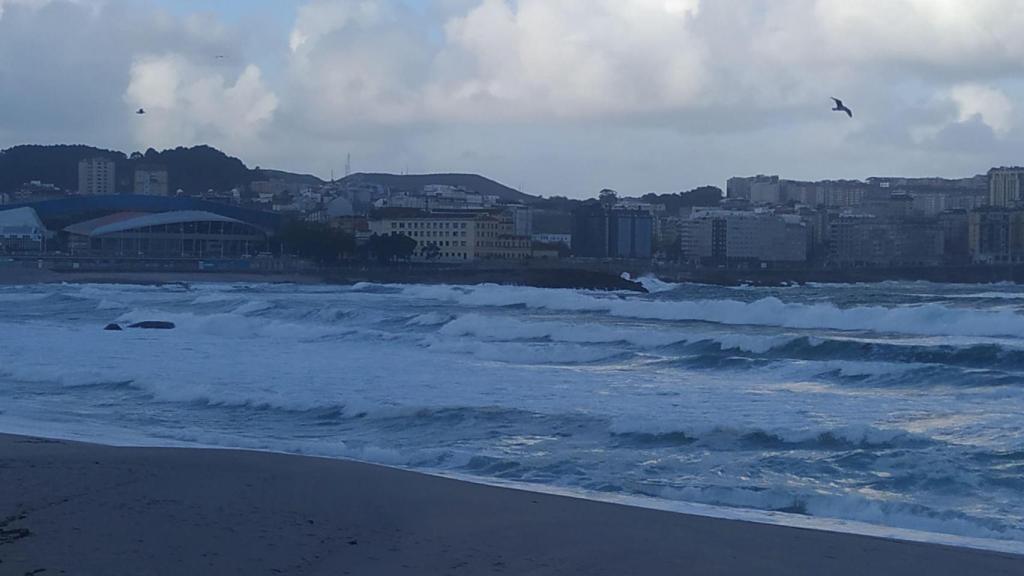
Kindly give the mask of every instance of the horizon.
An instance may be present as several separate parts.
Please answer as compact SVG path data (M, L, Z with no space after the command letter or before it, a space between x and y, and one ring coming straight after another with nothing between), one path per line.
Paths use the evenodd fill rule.
M1009 0L932 4L911 0L851 4L834 0L744 1L726 4L694 0L581 1L421 0L197 1L144 0L0 0L0 54L33 54L32 58L0 60L4 108L0 112L0 149L22 143L93 142L99 147L125 150L209 144L250 164L325 178L342 172L349 153L356 173L478 173L530 194L582 198L606 187L631 195L718 185L737 174L780 174L796 180L859 179L876 174L956 178L995 166L1017 164L1023 137L1016 101L1024 92L1020 78L1024 45L1014 40L1024 6ZM840 97L854 112L853 119L831 111L831 96Z
M257 170L281 172L298 177L314 177L325 183L340 181L349 176L364 175L377 175L419 177L442 176L478 176L489 180L517 192L541 198L551 198L560 194L534 194L482 172L431 172L409 173L354 171L349 175L326 177L319 174L298 172L280 167L266 167L248 163L244 157L237 156L206 143L198 143L187 146L174 146L154 150L160 153L179 148L192 148L207 147L239 160L250 170ZM992 166L984 171L969 175L947 177L931 175L874 175L846 178L828 178L809 180L780 173L744 174L734 174L726 178L751 178L761 176L778 177L781 181L806 182L851 181L866 182L872 179L906 179L910 180L925 179L938 179L951 181L962 180L985 176L989 170L999 168L1008 168L1013 166ZM0 153L22 146L57 147L85 147L124 155L128 158L137 153L143 154L149 149L128 151L104 148L92 145L79 143L55 143L51 144L21 143L0 149ZM673 190L651 190L628 193L616 190L625 197L639 197L649 194L674 194L690 192L703 187L715 187L721 189L724 198L726 191L726 181L719 183L706 183ZM588 195L566 196L571 199L582 200L595 198L600 189Z

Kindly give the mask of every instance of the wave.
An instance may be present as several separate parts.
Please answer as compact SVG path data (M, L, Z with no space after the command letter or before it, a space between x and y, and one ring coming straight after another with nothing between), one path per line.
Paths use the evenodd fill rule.
M680 288L681 284L666 282L651 274L645 275L635 279L631 277L629 273L622 273L622 279L639 282L648 293L653 294L672 291Z
M755 325L802 329L827 329L843 331L867 331L896 334L1019 337L1024 333L1024 316L1012 310L983 310L949 307L934 303L891 307L869 306L842 308L830 303L799 304L785 302L776 297L767 297L751 302L732 300L661 300L648 297L597 294L573 290L556 290L488 285L473 287L433 286L413 286L404 288L404 293L410 297L452 302L466 306L485 307L518 307L576 312L606 313L613 316L668 321L697 321L731 325Z
M644 489L644 494L658 498L728 507L764 510L826 518L836 518L904 529L977 538L1003 540L1022 540L1024 531L1012 521L983 515L971 510L924 505L888 494L872 494L871 489L860 492L839 489L797 492L781 487L767 488L709 484L699 484L685 487L665 486Z
M46 299L54 295L56 293L0 293L0 303L27 303Z
M533 343L519 343L511 342L491 343L473 340L457 341L438 340L428 345L429 350L462 355L468 355L484 360L511 364L532 365L560 365L589 364L614 360L621 361L629 359L633 355L612 349L603 349L571 344Z
M439 329L440 334L450 336L473 336L486 340L508 341L513 340L544 340L582 344L599 344L624 343L645 348L664 346L682 340L681 335L661 333L656 331L588 323L572 323L564 321L525 321L502 316L489 316L471 313L456 317Z
M918 296L932 298L952 299L955 300L959 299L976 300L1017 300L1024 299L1024 293L1020 292L984 292L982 293L954 294L915 294Z
M879 428L869 425L827 426L796 428L735 427L730 425L713 424L682 426L661 422L614 421L608 430L618 441L643 446L663 446L695 444L720 448L747 449L792 449L842 451L872 448L916 447L935 442L927 437L913 434L905 430Z

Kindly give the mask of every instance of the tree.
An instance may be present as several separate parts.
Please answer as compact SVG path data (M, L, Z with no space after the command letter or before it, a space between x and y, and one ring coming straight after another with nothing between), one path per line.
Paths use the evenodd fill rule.
M309 223L295 220L285 225L278 237L279 242L284 245L284 250L304 258L310 259L321 265L335 264L346 256L355 253L355 240L353 236L342 230L325 225Z
M440 248L436 242L432 242L424 246L422 254L426 260L435 260L440 258Z
M367 246L369 253L376 257L380 263L385 264L392 263L398 260L408 260L412 257L417 243L411 238L402 234L391 233L393 234L374 235L370 238Z

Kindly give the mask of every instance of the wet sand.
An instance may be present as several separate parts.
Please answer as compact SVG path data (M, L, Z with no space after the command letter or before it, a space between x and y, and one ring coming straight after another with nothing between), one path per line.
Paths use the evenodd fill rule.
M950 574L1024 575L1024 556L694 516L481 485L354 462L256 452L192 449L124 448L0 435L0 575L177 575L511 574L652 575L660 574L775 575Z

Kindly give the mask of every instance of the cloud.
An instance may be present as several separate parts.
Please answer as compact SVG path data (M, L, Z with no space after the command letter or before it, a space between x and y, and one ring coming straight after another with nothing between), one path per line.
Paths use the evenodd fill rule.
M262 130L271 123L279 103L277 96L265 85L260 69L254 65L247 65L237 78L232 79L210 66L196 64L181 55L171 53L160 55L148 55L137 57L131 66L129 83L123 98L132 108L139 107L147 112L138 119L135 132L137 143L144 146L170 147L186 143L205 142L232 147L244 146L247 141L257 138Z
M566 0L558 3L541 0L481 0L463 11L444 15L437 34L428 34L415 13L386 1L330 2L322 0L303 5L290 35L291 69L320 118L346 125L356 121L386 123L485 121L546 117L585 117L682 106L698 98L704 74L704 56L689 27L700 8L699 0Z
M0 0L0 143L74 141L122 148L210 143L255 163L327 174L350 151L361 170L479 170L545 193L579 193L611 184L627 192L721 182L730 175L770 170L794 177L862 177L872 173L928 170L943 175L986 169L984 158L1012 156L1023 139L1013 103L1024 96L1024 4L1016 0L551 0L307 0L258 23L225 2L173 4L155 0ZM830 95L843 98L857 113L853 120L828 112ZM971 151L957 152L956 139L970 137Z
M0 18L3 17L6 7L27 7L33 9L37 9L49 3L52 0L0 0Z
M565 0L560 2L521 0L513 5L500 0L485 0L466 15L450 19L446 25L447 50L440 56L469 64L462 74L434 86L434 108L448 117L479 108L489 115L511 111L537 116L578 117L685 106L694 103L703 90L705 56L692 28L694 16L699 12L699 0Z
M1024 53L1024 40L1018 32L1024 23L1024 5L1016 0L880 0L816 0L814 12L821 36L832 54L853 62L899 64L905 68L923 65L940 70L975 76L1003 69L1021 70Z
M987 86L975 84L958 84L949 91L949 97L956 105L958 109L958 122L963 123L978 118L997 135L1004 136L1009 133L1012 127L1014 110L1011 102L1005 93L997 89Z

